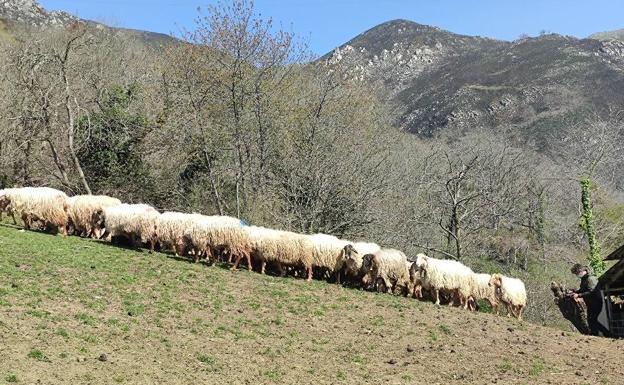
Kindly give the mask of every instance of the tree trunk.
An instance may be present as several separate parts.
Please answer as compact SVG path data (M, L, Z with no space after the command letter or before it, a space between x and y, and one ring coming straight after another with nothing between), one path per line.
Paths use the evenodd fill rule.
M213 194L219 213L223 217L224 213L219 192L216 183L214 176L211 159L205 147L204 147L203 151L206 164L208 168L209 177Z
M589 335L590 331L587 318L587 308L584 302L576 302L572 296L572 292L566 289L561 285L555 282L551 282L551 290L553 294L555 302L559 308L564 318L571 322L576 329L582 334Z
M61 179L66 188L71 188L71 185L68 178L65 168L62 163L58 154L55 147L50 139L46 139L46 141L50 147L53 157L54 162L61 175Z
M74 144L74 133L75 129L74 122L74 116L73 111L71 105L71 99L69 86L65 71L63 71L63 76L65 84L66 97L65 100L65 107L67 115L68 121L68 145L71 156L75 167L77 171L82 184L88 195L92 195L92 192L86 178L75 151Z

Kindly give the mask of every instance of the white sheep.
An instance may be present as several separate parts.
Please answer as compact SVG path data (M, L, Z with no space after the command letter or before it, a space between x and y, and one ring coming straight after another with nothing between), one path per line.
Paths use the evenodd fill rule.
M26 229L30 229L35 221L42 224L44 229L53 233L60 233L67 236L67 220L66 205L67 195L61 191L55 189L44 187L27 187L23 188L9 189L5 190L2 200L6 206L10 205L12 212L20 215Z
M156 238L157 240L163 248L171 248L177 256L184 254L183 248L179 247L183 242L184 235L196 222L201 220L203 216L199 214L191 214L176 212L163 212L158 218L158 222L156 228Z
M236 218L224 216L203 216L199 219L194 221L184 234L184 244L186 249L190 248L195 256L196 263L202 254L212 263L218 251L228 252L230 262L233 256L237 257L231 270L236 271L241 258L246 258L248 265L248 269L252 269L250 256L251 250L251 245L249 237L245 231L241 221Z
M470 298L471 303L469 305L473 311L476 307L476 301L481 300L486 300L498 316L500 303L496 294L496 289L490 284L491 274L474 274L473 285Z
M440 291L445 291L451 293L450 306L454 303L454 296L457 295L459 302L464 308L468 308L468 299L471 294L473 285L474 274L471 269L457 261L435 259L419 253L415 263L420 273L423 287L427 289L432 290L436 305L440 305Z
M394 249L382 249L372 254L368 254L364 255L362 263L362 268L365 273L370 272L372 280L372 284L379 290L379 285L382 281L388 293L396 292L398 288L402 292L407 295L411 287L410 280L409 267L406 255L401 251Z
M520 320L522 320L522 313L527 303L527 295L525 285L520 279L507 277L501 274L493 274L490 279L489 284L496 289L496 294L498 299L507 306L509 317L509 311L515 317Z
M313 264L314 267L321 268L328 270L330 274L335 275L336 282L340 283L340 277L344 262L344 248L348 243L349 241L341 240L334 236L323 234L315 234L310 236L310 239L314 247Z
M301 267L305 268L308 282L312 279L312 269L314 254L314 246L309 236L285 231L276 230L253 226L249 226L244 229L249 235L254 256L261 262L261 273L264 273L267 262L275 263L282 277L285 273L284 266Z
M67 212L69 220L69 225L74 227L76 234L81 236L94 237L98 238L100 234L94 231L96 229L99 216L104 209L109 207L122 205L119 199L101 195L79 195L67 198Z
M138 241L149 244L149 251L153 253L156 237L156 232L158 219L160 215L158 211L149 205L141 204L123 204L118 206L113 206L104 208L100 222L108 234L107 240L111 240L114 237L124 237L130 240L132 246L137 246Z

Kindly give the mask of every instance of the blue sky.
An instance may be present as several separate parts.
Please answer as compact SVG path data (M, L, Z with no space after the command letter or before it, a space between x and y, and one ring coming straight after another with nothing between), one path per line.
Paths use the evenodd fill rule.
M278 23L307 39L314 53L323 54L373 26L392 19L403 18L449 30L456 33L484 36L512 41L523 33L535 36L542 30L580 37L585 37L594 32L624 28L624 0L421 0L255 0L256 8L262 15L271 17ZM212 0L39 0L47 10L61 9L85 18L104 22L110 25L167 33L176 32L183 28L192 28L198 7L213 3Z

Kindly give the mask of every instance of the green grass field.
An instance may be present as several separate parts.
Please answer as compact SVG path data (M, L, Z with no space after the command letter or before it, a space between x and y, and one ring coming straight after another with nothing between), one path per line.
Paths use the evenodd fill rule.
M624 348L624 344L576 335L490 315L470 313L401 297L364 292L318 281L307 283L300 279L271 277L243 271L232 273L224 267L190 263L162 253L151 254L114 247L101 242L22 231L3 224L0 229L0 383L90 384L287 383L403 384L426 383L490 383L494 378L503 383L542 383L554 379L567 384L566 379L610 383L623 374L614 370L597 374L591 369L570 368L556 358L561 354L580 355L571 348L577 340L601 350L602 344ZM612 368L621 366L614 355Z

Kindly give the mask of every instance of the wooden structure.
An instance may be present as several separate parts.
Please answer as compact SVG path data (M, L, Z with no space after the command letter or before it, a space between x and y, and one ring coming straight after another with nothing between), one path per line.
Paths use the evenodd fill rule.
M599 318L600 326L605 328L608 336L615 338L624 338L624 244L604 259L617 262L599 278L599 284L598 289L600 290L605 303Z

